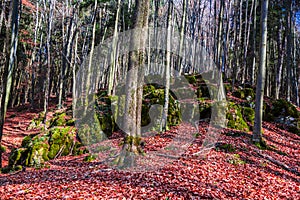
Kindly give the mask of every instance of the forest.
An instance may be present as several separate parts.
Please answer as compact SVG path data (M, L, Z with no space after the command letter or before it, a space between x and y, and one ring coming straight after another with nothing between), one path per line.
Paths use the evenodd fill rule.
M277 1L273 0L51 0L1 0L0 7L0 199L213 199L300 199L300 2L296 0Z

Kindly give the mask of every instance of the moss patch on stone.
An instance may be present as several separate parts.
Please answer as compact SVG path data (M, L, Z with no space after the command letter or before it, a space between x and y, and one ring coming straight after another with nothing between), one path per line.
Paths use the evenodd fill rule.
M226 116L227 120L227 127L230 128L238 130L247 131L249 131L249 128L243 117L242 112L242 108L238 105L234 104L233 102L229 102L228 105L228 110Z
M254 89L250 88L241 88L243 89L238 89L233 92L233 96L246 100L254 100L255 98L255 93Z
M151 106L155 105L156 104L163 106L164 104L164 93L165 93L164 89L157 87L153 85L145 85L143 89L143 95L142 116L142 126L144 126L148 125L151 121L150 110ZM168 115L167 122L167 126L173 126L178 125L181 121L181 114L179 106L177 101L175 97L172 93L170 93L169 98Z
M264 106L264 120L271 122L275 122L283 125L283 129L285 126L288 131L293 133L298 134L300 133L299 124L300 126L300 113L295 106L291 103L285 100L281 99L277 100L275 100L270 103L270 105L265 103Z
M43 166L45 162L58 156L62 156L74 153L74 146L76 141L75 136L75 130L71 127L55 127L48 130L37 135L27 136L23 139L21 147L17 149L13 149L9 157L9 167L13 168L17 165L26 166L30 166L39 167Z
M242 107L242 114L245 120L246 120L251 123L252 126L254 123L255 116L255 112L253 108L247 107Z
M32 120L30 124L27 128L29 130L33 129L37 129L37 128L41 129L43 120L44 120L45 114L44 112L40 112L37 117L36 117Z

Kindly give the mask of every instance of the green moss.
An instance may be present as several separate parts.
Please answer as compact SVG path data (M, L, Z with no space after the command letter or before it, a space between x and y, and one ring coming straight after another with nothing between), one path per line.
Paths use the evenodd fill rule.
M246 100L251 100L255 99L255 93L253 89L251 88L242 88L244 89L239 89L234 91L233 94L233 96Z
M281 124L282 125L282 129L285 129L285 125L287 125L287 129L288 131L299 135L300 131L299 127L300 121L300 113L295 106L291 103L285 100L281 99L279 99L271 102L271 106L265 103L264 104L264 120L273 122L274 121ZM295 118L292 120L288 120L292 118Z
M2 153L6 152L6 148L4 146L0 145L0 152Z
M9 157L9 162L8 166L11 167L15 166L19 161L21 158L22 154L24 151L24 149L12 149L11 153Z
M191 84L196 84L197 80L195 76L193 75L185 75L186 80Z
M89 155L85 157L84 160L86 162L90 162L95 160L96 158L96 156L94 155Z
M12 166L21 165L28 166L39 167L43 166L45 162L58 156L68 155L76 151L71 152L71 151L75 145L75 129L69 126L64 127L53 127L46 131L41 131L41 133L34 135L30 135L23 138L22 144L22 148L16 149L12 151L9 157L9 165ZM56 120L65 118L65 113L56 113L52 121L52 124L62 125L60 120Z
M227 93L232 91L232 84L228 83L225 83L224 86L226 93Z
M65 127L63 128L53 128L50 130L50 134L51 136L49 140L50 149L49 150L48 157L51 159L55 158L59 152L62 156L68 155L73 152L70 152L75 143L74 137L75 139L75 133L71 127Z
M222 150L226 152L235 152L236 151L235 147L231 144L223 143L225 144L217 144L216 147L217 150Z
M31 144L32 138L31 136L25 136L22 141L22 145L20 146L24 147L27 147Z
M66 122L66 126L74 126L75 124L75 119L71 119Z
M254 124L255 112L253 108L247 107L243 107L242 110L242 114L244 118L245 119L253 125Z
M30 152L27 158L27 162L28 166L42 166L45 161L49 160L48 155L49 144L43 141L37 141L36 143L35 141L30 149Z
M57 154L58 153L60 149L60 145L56 144L52 144L50 147L48 154L48 158L50 159L54 159Z
M279 100L275 100L277 101L272 102L272 108L271 110L274 116L279 116L281 115L286 116L290 116L294 118L299 118L300 116L300 112L298 111L297 110L295 106L289 102L285 100L281 99Z
M14 169L14 171L20 171L24 168L20 165L17 165Z
M164 96L165 91L159 87L156 88L154 85L145 85L143 89L143 95L142 116L142 126L145 126L151 123L150 109L152 105L158 104L163 106L164 105L164 101L165 95ZM174 94L170 93L169 98L168 115L167 122L167 126L172 126L177 125L181 122L182 118L179 106L177 101L173 95Z
M50 127L59 126L65 126L67 121L66 118L66 113L55 113L54 117L50 120Z
M271 148L267 145L267 144L265 140L261 140L263 141L257 142L252 143L258 148L262 150L266 150Z
M232 154L234 155L229 155L226 160L228 163L235 165L242 165L246 163L246 162L241 159L239 154Z
M237 105L231 102L229 102L228 105L228 110L226 115L227 121L228 119L227 126L228 128L232 128L237 130L248 131L249 131L249 128L247 124L243 118L242 112L240 106Z
M209 103L203 102L199 104L199 107L200 119L210 118L211 117L212 107L211 103Z

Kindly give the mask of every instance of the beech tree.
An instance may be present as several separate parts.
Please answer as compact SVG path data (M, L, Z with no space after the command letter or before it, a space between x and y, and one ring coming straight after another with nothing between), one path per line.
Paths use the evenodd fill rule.
M4 68L3 90L3 94L1 95L2 99L1 99L0 120L0 144L1 144L3 133L3 127L5 119L8 103L12 86L13 74L14 74L17 56L16 55L18 43L19 21L19 0L13 0L12 4L11 25L11 43L10 47L8 63L6 64L7 68L5 70ZM2 166L2 150L0 150L0 169Z
M178 70L177 76L196 73L195 67L186 61L198 57L190 53L195 50L185 46L184 38L189 37L206 50L224 76L224 80L231 83L233 89L237 87L253 86L257 83L256 109L255 137L260 138L261 126L261 101L263 95L277 99L283 98L299 106L299 85L300 81L299 64L299 26L296 15L299 19L299 1L289 0L284 2L273 0L269 0L268 19L268 24L260 27L260 21L265 15L265 10L256 9L265 5L263 1L254 0L214 1L183 0L179 1L161 0L136 1L128 0L94 0L64 1L52 0L48 1L16 0L10 1L2 0L0 8L0 81L0 97L1 101L0 124L0 140L4 122L6 109L12 107L31 103L31 108L44 109L47 117L49 99L54 98L58 108L63 108L67 95L75 94L76 74L85 61L89 62L96 46L102 43L108 38L112 37L117 38L113 42L109 59L105 60L104 67L95 81L96 89L103 89L108 91L108 95L113 95L119 78L126 76L133 76L127 79L128 90L136 91L131 98L128 92L126 104L128 115L133 117L133 121L128 120L126 134L138 138L140 133L139 129L141 96L143 82L142 78L143 71L134 69L147 63L147 74L162 74L167 81L172 75L173 69ZM138 28L147 27L149 22L153 27L155 35L162 28L179 31L178 48L179 54L185 56L186 60L167 51L153 50L154 45L149 41L147 52L130 53L130 55L119 55L118 36L120 31L125 31L135 27ZM168 90L166 87L163 117L161 124L161 130L165 130L168 112ZM142 47L147 36L135 32L131 46L139 45ZM265 35L258 33L268 29L268 36L265 42ZM168 42L170 37L167 33L164 39ZM259 47L259 41L263 42L262 46L267 50ZM137 147L130 148L132 152L136 152ZM167 64L163 67L159 67L161 63ZM93 67L91 61L89 67Z
M253 139L252 137L253 142L262 142L262 126L263 106L263 102L264 92L266 73L266 60L267 42L267 38L268 32L267 28L268 10L268 0L263 0L261 6L261 31L260 52L260 62L259 66L256 91L255 108L255 117L253 135Z
M124 140L123 150L117 159L118 166L122 167L127 164L131 165L135 163L124 163L125 159L126 159L133 154L137 154L141 153L140 145L141 131L141 122L142 100L143 91L144 75L144 68L145 54L144 52L147 36L143 30L143 28L147 28L148 24L149 6L150 0L136 0L136 9L134 15L132 16L133 24L133 29L130 40L130 50L137 49L137 51L130 51L128 59L128 69L126 79L126 85L125 89L126 93L125 112L123 123L125 126L125 130L126 136Z

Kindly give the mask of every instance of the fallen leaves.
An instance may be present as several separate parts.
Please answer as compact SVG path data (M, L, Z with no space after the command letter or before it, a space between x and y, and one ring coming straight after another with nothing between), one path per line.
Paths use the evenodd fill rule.
M0 193L1 199L300 199L300 187L299 176L266 159L270 157L299 172L300 168L299 157L300 149L299 136L277 128L276 124L264 122L264 135L268 145L272 145L275 149L262 151L267 157L258 156L257 148L250 143L251 134L242 132L236 136L229 135L234 131L226 128L221 134L218 142L231 145L234 151L225 151L215 148L210 151L204 156L192 156L192 154L198 152L205 137L207 124L203 122L199 127L200 133L196 139L182 158L169 163L154 171L138 172L128 172L115 170L97 160L89 163L82 161L86 155L62 157L48 162L49 169L38 169L29 168L24 172L20 172L13 174L0 174ZM169 137L156 135L147 139L146 150L163 148L170 141ZM10 137L6 137L4 141L8 142ZM229 163L228 159L235 161ZM8 126L6 130L12 130ZM173 135L172 131L168 134Z

